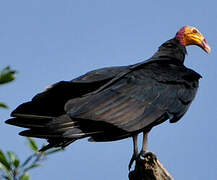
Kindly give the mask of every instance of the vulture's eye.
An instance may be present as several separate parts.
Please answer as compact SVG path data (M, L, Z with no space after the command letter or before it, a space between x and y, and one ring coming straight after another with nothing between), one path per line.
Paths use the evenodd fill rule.
M198 34L198 30L194 29L191 31L196 34L197 32Z

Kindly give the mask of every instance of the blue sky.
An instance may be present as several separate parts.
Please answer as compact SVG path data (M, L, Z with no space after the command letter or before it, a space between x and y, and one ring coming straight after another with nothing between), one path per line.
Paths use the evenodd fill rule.
M154 152L176 180L190 179L192 180L215 179L217 175L217 108L216 103L217 97L216 93L217 87L217 60L216 48L217 30L216 21L217 15L216 2L209 0L196 2L187 0L177 1L168 0L164 1L120 0L82 0L78 1L72 0L59 1L55 0L21 0L17 1L0 1L0 68L10 65L18 71L16 82L0 87L0 101L6 102L10 107L9 111L0 109L0 135L1 139L0 148L6 150L14 150L18 156L24 159L30 152L26 146L26 142L24 138L17 135L21 128L14 127L4 124L4 120L8 119L10 112L20 104L31 99L36 93L40 92L47 86L60 80L70 80L88 71L102 67L133 64L149 58L163 42L173 37L178 29L184 25L191 25L197 27L205 36L212 49L211 54L207 54L197 47L187 47L188 54L186 58L185 65L195 70L203 76L198 93L187 114L176 124L165 123L153 129L149 136L149 149ZM109 180L114 179L126 180L128 175L128 165L132 152L132 139L108 143L89 143L84 139L71 145L63 152L54 155L44 162L44 166L31 172L32 180L63 179L92 179L96 180L101 179ZM45 143L44 139L39 141L40 144Z

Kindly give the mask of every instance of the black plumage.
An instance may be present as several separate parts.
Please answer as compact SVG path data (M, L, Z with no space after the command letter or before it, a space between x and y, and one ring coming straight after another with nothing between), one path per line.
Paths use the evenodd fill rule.
M62 81L51 86L43 92L37 95L29 102L22 104L16 109L11 114L13 118L6 121L6 123L26 128L29 128L19 134L22 135L47 139L50 144L41 150L53 147L64 147L74 141L82 138L89 137L91 141L109 141L118 140L136 135L141 132L145 134L149 132L151 128L167 120L171 122L176 122L185 114L194 98L198 88L198 80L202 77L197 73L183 65L186 52L186 48L175 37L161 45L158 51L148 60L134 65L126 66L104 68L92 71L71 81ZM138 153L134 151L134 155Z

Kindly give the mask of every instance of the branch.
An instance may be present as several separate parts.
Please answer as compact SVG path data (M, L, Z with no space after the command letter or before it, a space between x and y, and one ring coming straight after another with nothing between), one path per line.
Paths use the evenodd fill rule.
M140 159L136 160L136 162L135 169L129 173L129 180L174 180L172 176L169 173L163 166L153 153L150 152L145 155L144 159Z

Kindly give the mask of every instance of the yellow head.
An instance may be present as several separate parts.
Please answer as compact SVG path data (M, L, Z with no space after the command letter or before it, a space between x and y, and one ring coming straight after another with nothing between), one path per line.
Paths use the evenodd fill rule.
M192 45L196 45L202 48L205 52L209 53L211 52L211 48L210 47L206 41L204 37L199 31L199 30L194 27L186 26L184 26L178 31L176 35L176 39L179 40L180 43L185 46Z

